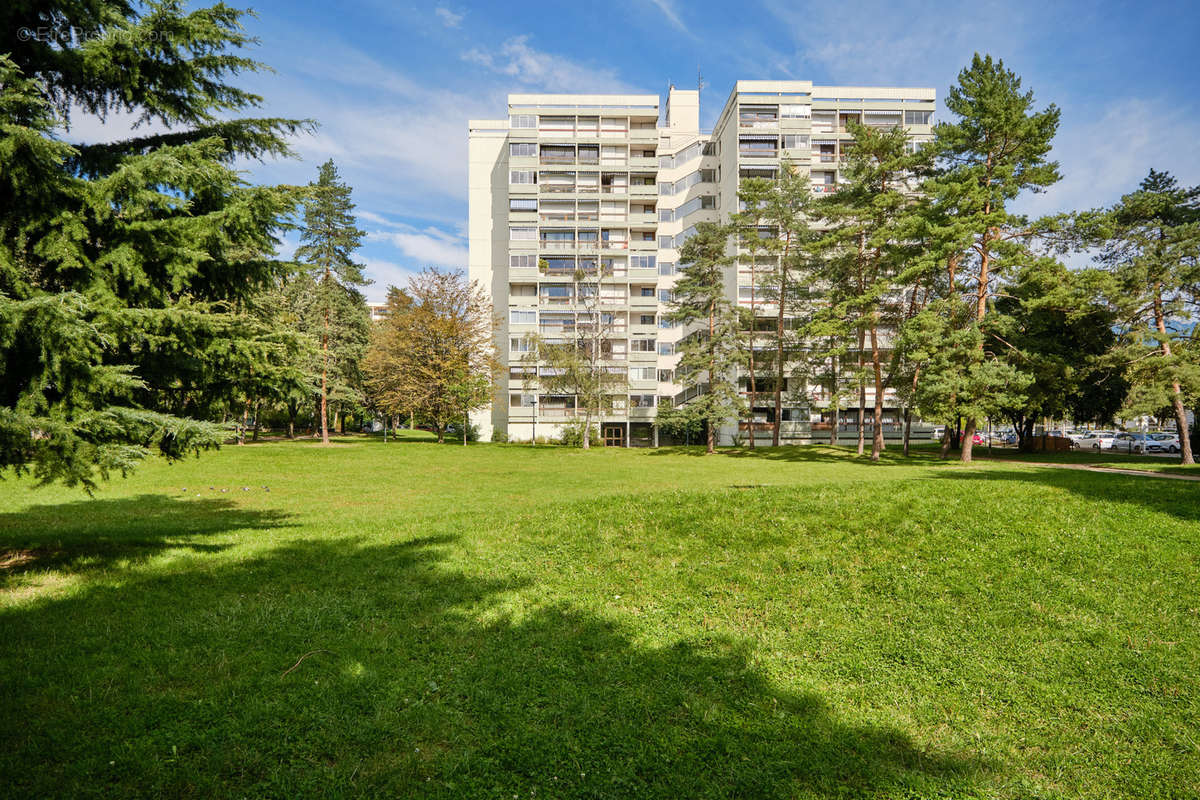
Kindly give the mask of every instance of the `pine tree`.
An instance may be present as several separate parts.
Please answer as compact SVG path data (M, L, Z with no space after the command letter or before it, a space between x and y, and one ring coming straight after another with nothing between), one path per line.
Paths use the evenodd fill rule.
M1180 437L1182 464L1194 464L1184 399L1200 395L1200 357L1194 343L1195 286L1200 285L1200 187L1182 188L1170 174L1151 170L1135 192L1127 195L1103 217L1107 240L1099 260L1111 270L1115 283L1113 296L1122 324L1122 346L1134 399L1133 409L1143 413L1170 405Z
M328 405L330 393L330 342L333 335L332 318L338 305L347 301L349 292L369 283L362 274L362 266L352 259L365 233L356 227L350 187L341 181L333 161L329 160L320 167L317 181L309 185L309 194L306 198L300 248L296 249L295 258L309 264L309 272L316 284L316 298L321 317L321 344L322 360L320 384L319 415L322 443L328 446Z
M920 239L913 239L913 224L909 217L919 213L920 205L913 195L913 171L919 159L909 155L907 134L901 127L879 130L851 123L853 138L843 172L848 180L818 205L818 214L832 226L822 245L834 254L825 261L824 279L836 298L830 308L836 317L852 321L860 342L860 365L863 359L863 347L869 345L870 361L865 365L874 393L871 461L878 461L884 446L882 415L885 392L890 386L898 361L894 350L885 356L883 338L892 335L916 309L928 264L919 258ZM860 444L862 439L862 403L860 399Z
M286 137L309 126L298 120L236 118L262 99L226 82L228 76L262 67L235 52L253 41L240 29L241 12L221 5L184 12L180 3L154 4L141 11L125 3L14 2L0 10L0 118L0 427L0 467L32 471L41 482L58 480L91 488L113 470L124 472L154 450L171 459L221 443L225 430L209 422L288 362L288 344L247 309L254 296L277 283L288 267L272 257L299 196L287 188L249 186L232 166L240 158L288 154ZM170 131L98 145L70 144L70 115L80 110L101 116L121 111ZM31 19L40 21L37 37L20 36Z
M739 340L738 315L725 293L725 269L734 263L734 258L726 253L732 228L705 221L696 225L696 233L680 248L680 258L685 264L675 285L674 307L670 318L686 326L696 326L680 343L681 357L678 369L683 385L701 392L689 402L697 418L703 421L707 429L706 453L713 453L718 427L730 419L738 419L743 401L738 390L737 369L743 363Z
M972 291L970 325L981 326L987 313L996 281L1004 277L1009 267L1027 260L1027 242L1038 230L1026 219L1009 211L1010 204L1024 191L1040 191L1060 180L1056 162L1047 159L1061 114L1053 104L1036 112L1033 91L1021 92L1021 79L1001 62L976 54L947 93L946 106L957 120L937 125L931 153L937 157L938 173L920 188L931 200L931 217L944 226L934 236L939 242L955 242L946 259L954 294L960 281L967 280L966 291ZM1005 386L988 386L984 376L996 372L984 338L975 336L984 355L971 367L980 373L963 387L983 392L979 396L957 398L958 403L973 410L967 415L961 454L962 461L969 463L978 417L995 411L987 398L1004 393Z
M772 312L770 335L773 340L770 354L764 359L773 371L773 401L772 446L780 446L784 393L789 370L796 366L805 332L803 321L811 314L815 301L811 260L812 247L816 237L808 225L812 210L811 189L807 177L792 165L785 165L776 179L751 178L743 180L738 194L745 210L734 216L742 247L749 253L754 291L753 300L756 324L759 306ZM757 256L760 252L767 256L762 263Z

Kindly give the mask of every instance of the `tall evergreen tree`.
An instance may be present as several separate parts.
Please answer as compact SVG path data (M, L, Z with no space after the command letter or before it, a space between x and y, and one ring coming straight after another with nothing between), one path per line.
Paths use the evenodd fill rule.
M949 289L957 295L956 287L960 282L971 295L971 325L980 326L987 314L996 281L1003 278L1011 266L1027 260L1026 242L1036 232L1027 219L1010 211L1010 204L1024 191L1040 191L1059 180L1058 165L1048 158L1060 115L1054 104L1036 112L1033 91L1021 91L1021 78L999 61L976 54L947 94L946 105L956 120L936 125L933 149L940 170L921 189L932 200L931 217L942 225L935 238L957 243L948 256L948 270L955 285ZM994 371L989 363L995 357L982 337L975 337L984 356L969 368L981 370L976 379L967 381L962 388L982 391L981 396L956 398L959 404L973 410L966 416L961 459L970 462L972 438L982 412L993 413L988 397L1004 392L1003 386L990 386L983 378Z
M1194 338L1195 287L1200 286L1200 187L1181 187L1170 174L1152 170L1135 192L1127 195L1103 217L1107 240L1099 260L1111 270L1115 284L1113 296L1123 326L1122 348L1130 365L1128 373L1135 402L1134 410L1143 413L1170 405L1180 435L1182 464L1195 463L1188 434L1185 398L1200 395L1200 354L1196 353Z
M686 387L699 389L699 394L689 402L695 415L707 425L706 452L713 453L718 427L730 419L737 420L743 402L738 390L737 371L742 362L739 334L738 314L725 292L725 270L735 262L727 250L732 228L705 221L696 225L696 233L680 248L680 260L685 264L676 283L672 320L695 328L680 342L681 356L678 369L682 382Z
M760 305L773 316L768 334L773 340L771 349L764 352L764 367L771 368L773 403L772 446L780 445L784 394L789 371L796 367L805 331L804 321L810 316L815 302L811 258L814 235L808 224L812 209L812 193L807 176L791 164L784 166L776 179L752 178L743 180L738 195L746 209L734 218L741 243L752 258L756 335ZM765 264L758 259L759 252L766 254Z
M912 222L906 217L920 213L921 206L913 198L912 176L916 159L909 154L907 133L901 128L879 130L851 123L850 152L842 169L848 181L819 205L818 213L832 225L824 243L834 256L825 260L824 278L838 298L830 307L836 316L850 320L861 334L860 343L870 348L866 373L874 391L871 461L878 461L884 447L883 428L883 401L897 365L894 351L885 353L884 336L891 336L916 308L927 263L917 257L920 240L911 238Z
M316 304L321 316L321 346L322 360L320 384L319 417L322 442L328 445L330 348L335 310L346 303L357 304L365 312L365 303L355 289L368 284L362 272L362 266L352 259L366 232L357 229L350 187L340 180L334 161L330 160L320 166L317 182L309 185L309 193L305 201L303 226L301 230L301 243L294 256L309 265L309 272L316 284ZM359 361L358 357L348 357L341 368L344 372ZM358 346L354 355L361 355L362 347Z
M252 42L239 25L243 12L221 5L188 11L172 1L139 8L123 2L17 2L0 9L0 71L0 467L31 471L40 479L94 487L97 478L128 469L153 450L172 458L222 442L224 429L205 421L240 401L247 384L287 362L286 344L248 310L249 300L278 281L288 267L272 257L298 198L290 189L248 186L232 166L238 158L288 154L286 138L307 125L297 120L237 118L262 99L226 82L229 76L262 66L236 52ZM170 130L98 145L70 144L71 113L123 113Z

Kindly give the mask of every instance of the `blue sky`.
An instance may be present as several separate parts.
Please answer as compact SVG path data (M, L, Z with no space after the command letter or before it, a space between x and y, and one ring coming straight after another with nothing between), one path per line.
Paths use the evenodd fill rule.
M262 42L253 55L273 67L275 72L245 77L245 84L265 96L267 114L317 119L321 129L294 142L300 160L247 165L256 181L308 182L325 159L333 158L353 191L368 238L360 254L375 282L367 294L374 300L424 266L466 267L467 119L503 117L507 92L640 92L664 94L669 81L692 89L698 67L703 71L702 123L710 127L736 79L808 79L817 83L930 86L941 96L976 50L1002 58L1035 91L1039 106L1056 102L1063 118L1055 149L1066 179L1046 193L1023 201L1023 211L1038 213L1107 204L1135 186L1151 166L1171 171L1186 183L1200 183L1200 72L1193 58L1200 35L1200 2L908 2L850 2L629 0L541 3L389 3L378 0L350 3L273 0L254 5L257 15L247 26Z

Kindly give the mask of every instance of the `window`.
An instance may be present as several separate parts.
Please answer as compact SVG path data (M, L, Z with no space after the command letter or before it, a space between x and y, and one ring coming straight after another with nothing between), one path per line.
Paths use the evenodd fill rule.
M677 323L668 316L663 316L659 318L658 325L659 329L670 329L676 327Z
M510 352L517 353L526 353L530 351L530 342L528 339L521 337L512 337L510 340Z
M535 156L537 147L536 143L528 142L514 142L510 144L509 153L510 157L528 157Z
M671 209L659 209L659 222L672 222L674 218L674 211Z
M798 119L809 118L811 115L811 106L803 104L786 104L780 106L780 117L786 119Z
M669 262L660 262L658 266L658 273L662 276L670 276L676 274L676 264Z
M631 257L631 267L641 269L654 269L656 260L656 257L652 255L635 255Z
M657 369L654 367L634 367L629 370L631 380L640 380L653 381L657 380ZM653 346L649 352L654 352Z
M510 128L515 129L532 129L536 127L536 115L510 115Z
M668 303L674 302L674 295L673 290L667 289L661 289L658 293L659 302Z
M674 355L675 347L674 343L668 342L658 342L658 354L662 356L667 356Z
M643 314L639 316L639 325L649 325L651 326L655 324L655 315L651 314Z
M510 173L510 184L537 184L537 179L536 170L512 170Z
M927 125L931 124L933 111L904 111L904 125Z
M531 366L514 366L509 368L509 378L510 382L522 382L536 376L536 369Z
M674 194L672 182L659 182L658 187L658 194L668 196Z
M804 149L809 147L809 136L805 135L788 134L783 136L783 147L786 149Z
M640 297L655 297L655 288L653 287L644 286L640 288Z
M537 318L537 311L510 310L510 324L536 324ZM525 352L525 350L520 350L520 352Z
M633 352L646 352L651 353L655 352L655 339L633 339L631 348Z
M510 284L510 296L519 297L531 297L536 296L536 286L533 284Z
M667 369L657 370L657 381L662 382L669 383L673 382L673 370Z
M658 236L658 247L664 249L671 249L674 245L674 238L668 235Z
M510 239L514 241L535 241L537 233L536 227L512 226L510 229Z
M535 404L534 394L519 394L515 393L510 395L510 407L533 407Z
M630 406L633 408L653 408L655 405L655 395L630 395Z
M538 200L535 198L510 198L510 212L515 211L532 211L536 212L538 209Z

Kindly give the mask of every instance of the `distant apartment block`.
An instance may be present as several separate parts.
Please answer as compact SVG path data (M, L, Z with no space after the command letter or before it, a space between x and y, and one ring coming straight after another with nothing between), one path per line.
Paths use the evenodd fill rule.
M507 118L469 122L469 274L486 289L502 322L497 340L505 370L491 408L473 417L485 440L499 430L515 441L557 437L563 423L576 417L576 398L542 391L537 366L525 358L531 333L549 340L570 338L577 325L590 324L598 304L584 301L578 275L602 274L601 307L608 331L604 354L611 372L624 376L624 391L615 391L599 425L608 445L641 446L667 442L653 424L658 407L691 399L676 375L678 342L686 333L668 319L681 247L700 221L725 221L738 210L738 181L749 176L775 177L787 163L808 174L813 193L836 192L850 120L870 126L905 126L914 143L931 138L936 92L928 88L814 86L808 81L737 81L712 131L700 129L699 92L671 89L664 108L657 95L509 95ZM790 386L780 428L786 444L828 440L832 424L844 438L857 436L857 402L833 420L828 391L820 386ZM774 408L762 396L750 424L731 420L719 437L724 444L752 435L769 440ZM751 256L741 249L725 280L729 298L749 309ZM895 399L885 395L885 435L898 435L899 423ZM773 313L759 302L754 309L764 317ZM875 402L868 386L867 407Z

